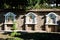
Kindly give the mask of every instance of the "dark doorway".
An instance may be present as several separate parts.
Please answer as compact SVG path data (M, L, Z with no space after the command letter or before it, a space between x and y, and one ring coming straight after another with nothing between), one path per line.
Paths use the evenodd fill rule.
M35 30L35 25L29 25L27 26L31 28L31 30Z

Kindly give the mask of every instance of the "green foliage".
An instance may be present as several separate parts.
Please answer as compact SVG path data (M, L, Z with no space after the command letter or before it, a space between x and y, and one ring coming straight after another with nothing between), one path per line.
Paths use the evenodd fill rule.
M16 32L15 30L17 30L16 26L16 22L13 22L13 28L12 26L13 31L12 29L13 33L12 31L11 36L15 37L13 36L17 35L21 35L21 34Z
M16 40L13 38L8 38L5 40Z
M46 5L46 4L48 0L28 0L28 5L26 9L37 9L46 8L50 8L50 7Z
M9 0L9 1L8 0L4 0L3 2L2 1L0 5L1 7L0 8L4 8L4 9L11 9L12 8L12 9L40 9L40 8L51 8L51 7L49 7L49 5L47 7L46 4L43 3L48 3L49 4L50 2L49 0ZM57 7L57 8L60 8L60 7ZM59 6L57 5L57 6ZM15 3L16 2L16 3ZM15 5L14 4L15 4ZM56 8L56 7L55 7Z
M12 32L11 35L13 38L16 34L16 32Z
M10 36L15 38L12 39L15 40L23 40L20 38L14 36L20 35L21 35L21 34L14 31L15 32L12 32Z
M5 40L23 40L23 39L16 37L14 38L8 38Z
M35 9L40 9L40 5L38 3L32 8Z
M24 40L20 38L19 38L15 38L15 40Z
M16 23L17 22L13 22L13 27L12 28L13 30L17 30Z
M14 37L14 36L18 35L22 35L21 34L14 31L15 32L12 32L10 36Z
M16 33L18 32L14 30L17 30L16 26L16 22L15 21L12 28L13 28L12 32L13 31L10 35L12 37L14 37L18 35L22 35L20 33ZM12 39L13 40L21 40L21 38L17 38L19 37Z
M26 6L26 9L51 9L52 8L49 4L49 0L28 0L28 6ZM60 7L52 7L55 8L60 8Z
M4 9L9 9L10 7L11 6L5 3L4 4Z

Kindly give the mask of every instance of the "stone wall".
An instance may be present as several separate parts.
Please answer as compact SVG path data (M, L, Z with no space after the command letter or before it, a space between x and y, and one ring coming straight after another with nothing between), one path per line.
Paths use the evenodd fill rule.
M35 27L28 26L30 27L26 26L25 21L25 14L29 13L28 12L22 11L16 11L18 12L14 11L12 11L16 14L16 18L17 28L19 30L29 30L42 31L46 31L46 24L45 26L46 19L45 15L46 15L52 11L46 12L37 12L33 11L36 15L37 13L37 24L33 26ZM8 11L1 11L0 14L0 30L4 29L2 30L4 30L5 26L4 25L4 21L5 17L4 19L4 13L5 15ZM59 31L60 21L60 12L55 12L58 16L59 14L58 21L59 25L55 27L59 27L58 28ZM10 12L11 11L9 11L9 12ZM7 26L7 28L8 28L8 27ZM11 26L11 28L12 28L12 27Z

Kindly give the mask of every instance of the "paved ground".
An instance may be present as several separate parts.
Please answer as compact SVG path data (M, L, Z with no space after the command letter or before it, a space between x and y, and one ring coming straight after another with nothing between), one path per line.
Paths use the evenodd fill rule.
M0 33L0 38L11 38L9 37L11 36L7 35Z

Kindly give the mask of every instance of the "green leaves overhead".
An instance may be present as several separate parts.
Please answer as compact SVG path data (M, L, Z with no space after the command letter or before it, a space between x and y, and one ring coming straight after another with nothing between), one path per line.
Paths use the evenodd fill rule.
M3 9L40 9L42 7L42 8L50 8L50 6L46 7L47 2L49 5L50 1L53 2L53 1L50 0L0 0L0 8L3 8ZM60 1L57 0L56 2L56 4L60 3ZM57 7L58 5L56 5ZM54 2L55 2L55 1Z

